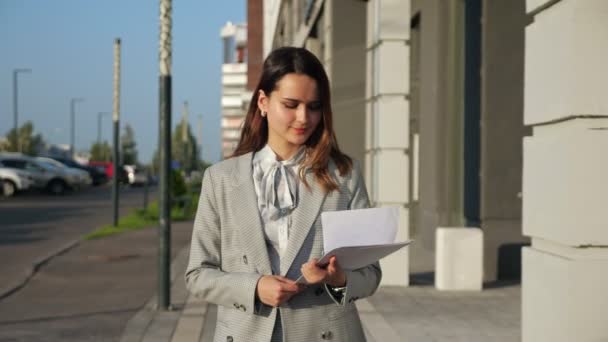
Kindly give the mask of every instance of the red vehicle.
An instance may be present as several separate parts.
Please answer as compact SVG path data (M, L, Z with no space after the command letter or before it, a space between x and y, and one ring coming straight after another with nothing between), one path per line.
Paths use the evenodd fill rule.
M88 165L96 168L104 172L107 176L110 180L113 176L113 164L112 162L98 161L90 161L89 160Z
M113 162L97 161L90 161L89 160L88 165L99 169L100 170L105 172L109 180L113 178L113 166L114 168ZM126 174L125 170L121 167L119 167L119 182L125 182L127 177Z

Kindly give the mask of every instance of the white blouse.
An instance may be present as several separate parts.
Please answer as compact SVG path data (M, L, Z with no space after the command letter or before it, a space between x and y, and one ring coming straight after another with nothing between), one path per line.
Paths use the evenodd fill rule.
M291 214L298 204L298 194L300 181L298 175L300 167L300 162L304 159L305 153L304 145L290 160L278 161L276 153L267 145L253 156L253 177L257 200L272 269L274 274L280 274L280 259L287 247L289 239L289 231L291 224Z

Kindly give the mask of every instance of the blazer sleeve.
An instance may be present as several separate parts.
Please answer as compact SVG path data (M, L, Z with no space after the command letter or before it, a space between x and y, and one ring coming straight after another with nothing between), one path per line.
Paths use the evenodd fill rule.
M327 292L330 296L337 304L342 305L370 296L375 292L379 285L382 276L382 272L379 263L377 262L364 267L350 271L345 271L346 275L346 288L340 301L332 295L329 286L325 285ZM350 180L349 188L352 192L352 196L349 205L349 209L359 209L370 208L369 199L362 173L358 162L354 162L353 167L352 176Z
M236 272L225 272L221 270L221 221L217 211L217 207L215 199L211 168L208 168L204 174L198 207L194 223L189 260L185 275L186 286L192 294L208 302L228 307L232 307L250 314L255 314L255 296L257 283L261 275L256 273Z

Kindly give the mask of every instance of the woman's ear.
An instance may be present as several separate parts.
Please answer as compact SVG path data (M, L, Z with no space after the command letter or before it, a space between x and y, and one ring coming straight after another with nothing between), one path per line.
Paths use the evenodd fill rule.
M258 99L257 103L258 107L261 112L267 112L268 107L268 103L269 99L266 95L263 90L260 89L258 95Z

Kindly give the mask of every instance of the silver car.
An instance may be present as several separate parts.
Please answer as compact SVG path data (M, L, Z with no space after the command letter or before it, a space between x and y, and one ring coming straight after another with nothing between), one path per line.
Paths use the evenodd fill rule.
M0 167L0 195L8 197L13 196L16 192L20 191L24 191L28 189L32 183L33 179L32 175L28 172L23 170L14 169L10 168Z
M53 194L63 194L68 190L77 187L78 183L78 179L76 175L67 172L51 164L39 161L34 158L22 154L14 153L4 153L0 155L0 166L27 171L31 173L33 180L33 187L46 190Z
M92 184L92 180L88 172L80 169L74 168L69 167L62 163L51 158L45 157L36 157L35 159L40 162L50 164L57 168L61 169L67 173L72 174L76 178L77 182L75 185L76 187L81 188L89 186Z

